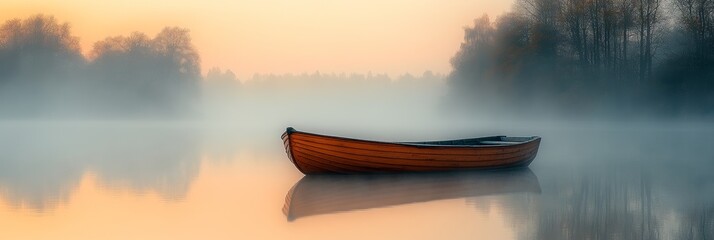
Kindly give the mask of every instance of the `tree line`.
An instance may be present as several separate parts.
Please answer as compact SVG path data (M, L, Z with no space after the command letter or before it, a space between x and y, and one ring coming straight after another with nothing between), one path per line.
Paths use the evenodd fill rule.
M460 49L451 61L454 70L449 77L456 103L478 110L483 104L508 109L523 110L546 106L561 112L580 114L599 113L631 114L635 113L671 116L691 115L708 116L714 112L714 1L710 0L517 0L513 10L492 21L485 15L475 20L473 26L467 27Z
M172 116L185 114L200 90L198 85L201 78L199 57L187 29L172 27L165 28L154 37L138 32L125 36L109 37L94 44L88 56L84 56L79 45L79 38L73 35L69 24L59 22L52 16L37 15L24 19L10 19L0 26L0 112L3 117L23 117L75 115L105 115L109 117L141 115L156 116Z

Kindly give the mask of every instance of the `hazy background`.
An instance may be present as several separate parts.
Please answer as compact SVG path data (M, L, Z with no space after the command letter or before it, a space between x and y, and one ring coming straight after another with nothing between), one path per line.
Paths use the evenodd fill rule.
M512 3L508 1L489 1L485 0L444 2L436 0L418 1L399 0L385 1L345 1L329 2L316 0L296 1L281 0L261 1L256 0L240 1L211 0L198 2L186 0L172 1L145 1L135 0L115 2L100 2L84 0L61 1L9 0L3 2L0 11L0 22L15 18L25 18L40 13L53 15L61 22L69 22L75 35L80 37L79 44L84 54L90 53L94 43L109 36L128 35L137 30L152 36L167 26L178 26L190 29L193 42L202 58L202 68L205 74L211 66L232 69L241 80L247 80L254 74L291 74L312 73L316 71L342 73L385 73L394 77L406 73L416 75L428 70L443 74L449 73L449 59L458 48L463 36L462 26L470 25L474 18L485 13L496 16L510 8Z
M121 239L153 234L159 238L264 238L282 236L300 239L330 238L348 231L356 239L380 237L391 238L456 238L541 239L615 238L632 239L705 239L714 234L712 151L714 20L714 0L549 0L485 1L150 1L3 1L0 13L0 225L7 226L0 238L106 238L108 232ZM287 191L303 177L288 161L279 137L287 126L322 133L379 140L416 141L494 135L538 135L543 141L529 183L542 191L474 197L473 193L450 192L449 183L433 191L464 197L311 217L289 222L281 211ZM429 189L429 179L411 178L403 186ZM375 177L375 188L390 186L393 180ZM370 187L360 193L342 189L354 195L371 197Z
M275 121L275 125L306 123L385 123L395 118L404 122L445 122L438 118L500 121L527 116L531 119L624 120L709 119L714 101L712 91L712 4L707 1L683 0L663 0L639 2L620 0L593 2L573 0L521 0L513 3L462 2L446 4L434 2L340 3L300 2L210 2L198 4L178 1L170 4L155 2L131 12L137 16L115 15L133 4L129 3L54 3L8 2L0 36L0 117L7 119L78 119L103 120L154 119L222 122ZM52 15L36 15L45 10Z

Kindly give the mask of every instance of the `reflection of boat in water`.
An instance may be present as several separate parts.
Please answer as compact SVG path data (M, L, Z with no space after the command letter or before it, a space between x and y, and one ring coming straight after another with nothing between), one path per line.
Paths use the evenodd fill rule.
M525 192L540 193L540 186L536 175L528 168L500 171L456 172L388 174L372 175L307 175L297 182L287 194L283 210L289 221L307 216L363 209L386 207L396 205L437 200Z
M393 172L415 172L476 169L510 168L528 166L536 156L540 142L540 137L511 137L499 136L441 141L417 142L380 142L322 135L298 131L289 127L282 136L288 157L295 165L297 169L306 174L323 173Z

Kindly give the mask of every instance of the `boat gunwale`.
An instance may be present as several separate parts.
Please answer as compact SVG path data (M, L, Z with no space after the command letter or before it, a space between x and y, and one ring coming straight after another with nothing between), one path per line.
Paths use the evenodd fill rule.
M312 149L321 151L323 150L335 152L339 152L348 154L364 156L371 156L383 158L404 159L414 159L411 157L407 157L377 156L366 154L358 154L354 152L349 152L339 151L335 149L325 149L324 146L329 146L336 147L353 150L373 152L387 153L408 154L417 154L417 155L433 157L440 156L478 157L484 157L488 156L493 157L498 156L509 155L537 150L539 148L536 146L520 148L511 148L516 151L494 153L484 154L477 154L470 153L466 154L462 153L452 154L424 153L402 152L393 151L373 150L369 149L357 148L345 146L340 146L327 144L323 144L311 142L312 143L304 143L311 141L301 140L299 141L290 143L290 146L296 146L293 144L299 144L301 149ZM465 162L469 162L474 160L464 160Z
M285 141L292 133L297 133L316 136L318 137L331 138L342 140L378 144L383 144L406 147L429 148L465 148L469 149L478 148L504 148L520 146L526 144L540 140L539 136L524 137L530 139L526 141L520 142L513 144L505 144L499 145L495 144L485 145L458 145L456 144L452 145L424 144L417 142L392 142L373 140L369 140L345 137L340 136L328 135L314 133L295 130L294 128L288 127L286 131L280 137ZM459 141L495 138L507 137L509 136L497 135L495 136L491 136L475 138L455 139L451 140L427 141L428 142L438 142Z

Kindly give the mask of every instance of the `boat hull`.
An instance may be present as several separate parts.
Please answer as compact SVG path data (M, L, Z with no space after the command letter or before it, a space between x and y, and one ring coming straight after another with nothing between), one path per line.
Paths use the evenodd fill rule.
M526 140L514 143L499 145L461 145L452 143L460 141L467 143L506 137L492 137L462 140L415 143L403 143L381 142L330 136L302 132L289 128L282 136L287 155L299 171L305 174L336 173L367 173L390 172L424 172L456 170L510 168L528 166L536 156L540 142L540 137L530 137Z

